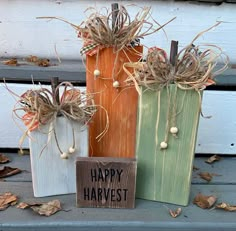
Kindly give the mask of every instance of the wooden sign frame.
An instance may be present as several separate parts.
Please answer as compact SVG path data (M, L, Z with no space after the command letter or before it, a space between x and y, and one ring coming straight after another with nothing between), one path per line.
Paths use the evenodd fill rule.
M84 157L78 157L76 163L76 171L77 199L77 207L92 207L125 208L134 208L135 206L136 176L137 168L137 161L133 158L118 158L92 157L88 158Z

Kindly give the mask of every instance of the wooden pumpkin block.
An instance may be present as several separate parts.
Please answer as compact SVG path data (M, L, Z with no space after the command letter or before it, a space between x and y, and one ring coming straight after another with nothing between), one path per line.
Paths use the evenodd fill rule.
M68 152L73 143L73 138L72 125L74 129L75 139L75 152L69 155L69 159L62 159L60 155L61 154L56 144L55 137L52 131L49 136L50 126L46 125L37 130L31 132L29 141L31 165L33 189L35 197L40 197L63 194L76 193L76 178L75 161L78 156L88 156L88 138L87 127L76 122L69 121L63 117L58 117L55 123L55 129L59 146L63 152Z
M86 77L87 91L90 93L94 93L94 99L95 105L99 105L103 107L103 109L99 108L89 125L89 140L90 154L91 156L110 157L135 157L136 118L137 113L138 95L134 87L125 88L125 84L124 82L128 77L123 68L123 63L130 61L136 62L140 59L140 55L142 52L142 47L134 47L120 51L117 58L113 48L106 48L100 51L99 50L99 55L87 56L86 59L86 68L87 66ZM105 128L107 121L105 109L109 118L109 129L103 138L99 142L96 138ZM120 85L118 88L113 87L113 69L114 71L115 81L118 81ZM94 70L99 70L101 74L97 77L94 77Z
M82 158L77 158L76 166L77 198L77 207L97 207L120 208L134 208L135 204L136 173L137 164L135 159L129 158L110 158L96 157L86 158L80 157Z
M189 198L192 171L196 139L199 117L200 106L199 95L196 91L192 90L185 91L178 88L174 85L171 85L167 93L167 87L158 92L149 90L142 88L142 95L139 99L137 131L137 146L136 151L138 162L137 185L137 197L150 200L165 202L187 206ZM176 119L176 125L178 129L177 138L166 129L167 117L170 121L169 128L171 127L171 120ZM166 132L169 132L168 137L168 146L165 150L160 148L160 144L165 138ZM175 113L168 114L168 108L172 109L176 107Z

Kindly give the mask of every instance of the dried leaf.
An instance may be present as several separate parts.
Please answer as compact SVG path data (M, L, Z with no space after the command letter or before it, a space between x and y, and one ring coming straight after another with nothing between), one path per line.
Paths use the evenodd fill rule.
M28 203L24 202L20 202L22 203L19 203L16 207L20 209L24 209L28 208L32 206L40 206L44 203L36 202L26 202Z
M8 166L4 166L3 169L0 169L0 178L8 177L16 174L21 173L19 172L23 171L18 168L13 168Z
M203 194L200 193L194 198L193 203L195 204L203 209L210 208L214 205L217 199L216 197L212 195L208 196L203 195Z
M39 58L37 56L33 56L31 55L25 59L27 60L25 61L34 63L38 62Z
M39 66L46 67L50 66L50 60L48 59L40 59L37 61L37 65Z
M222 158L221 157L217 155L214 155L212 156L205 161L206 163L211 164L216 161L218 161Z
M199 170L199 168L195 166L193 166L193 171L195 171Z
M174 218L178 217L181 213L182 211L182 209L180 208L178 208L174 211L170 209L169 210L170 215Z
M6 163L10 162L10 159L6 156L4 154L0 154L0 164Z
M11 66L17 66L18 64L18 62L16 58L14 58L7 60L3 61L3 64Z
M17 203L17 196L9 192L8 192L4 194L0 194L0 211L4 210L11 205L14 205L12 204Z
M236 211L236 205L231 205L224 202L221 203L216 205L215 208L222 209L226 211L228 211L232 212Z
M208 182L210 182L212 179L213 175L208 172L202 172L198 174L200 177Z
M40 203L36 202L30 203L22 202L16 207L22 209L30 208L34 211L40 215L49 216L50 216L61 210L61 205L59 200L53 200L46 203Z

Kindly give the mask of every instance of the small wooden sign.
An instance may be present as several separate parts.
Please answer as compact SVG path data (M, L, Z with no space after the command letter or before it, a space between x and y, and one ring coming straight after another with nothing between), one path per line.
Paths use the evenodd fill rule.
M136 173L137 163L135 159L131 158L120 158L98 157L78 157L76 164L76 174L77 196L77 207L98 207L121 208L134 208L135 206Z

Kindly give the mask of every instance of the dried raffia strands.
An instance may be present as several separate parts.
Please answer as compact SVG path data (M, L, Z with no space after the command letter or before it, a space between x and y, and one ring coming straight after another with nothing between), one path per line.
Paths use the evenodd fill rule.
M124 81L127 77L123 69L123 62L132 62L140 60L142 56L143 46L140 45L140 39L155 33L174 19L174 18L163 25L158 24L151 16L150 7L144 7L133 17L131 17L125 7L120 5L115 11L104 8L100 10L89 8L87 9L88 17L79 25L72 24L63 19L54 17L39 17L46 19L57 19L70 24L78 33L78 37L83 41L81 52L82 55L86 55L86 69L87 91L93 93L95 104L103 106L109 116L109 128L106 129L107 132L99 144L95 138L104 125L105 117L103 113L97 113L94 117L94 123L90 124L89 129L90 155L105 156L133 157L135 154L135 144L136 118L137 102L138 96L133 86L126 85ZM114 18L114 11L116 16Z
M158 24L153 18L153 23L147 20L151 17L150 13L151 7L143 7L141 11L137 13L132 21L128 12L125 7L121 5L117 12L117 16L114 24L112 26L112 12L109 13L107 8L107 13L103 14L95 10L95 12L90 14L90 16L79 25L73 24L62 18L54 17L37 17L37 19L55 19L60 20L69 24L78 31L78 36L83 40L84 44L80 54L87 54L89 50L93 49L96 47L100 46L99 49L107 47L114 47L117 52L131 45L140 39L142 39L146 36L153 34L175 19L175 17L166 23L162 25ZM93 8L89 8L85 11L91 10ZM90 44L90 47L85 47ZM159 27L155 28L157 24ZM92 54L91 55L95 54L96 52Z
M109 13L108 9L106 10L106 14L99 12L94 9L94 12L89 15L87 19L83 21L80 25L76 25L71 23L64 19L56 17L36 17L39 19L55 19L60 20L69 24L78 32L78 37L82 39L83 43L83 46L81 50L81 54L91 55L99 54L99 51L105 48L112 47L118 58L119 51L125 52L126 49L130 49L132 46L134 54L139 52L135 48L136 45L139 45L140 39L143 39L144 37L155 33L161 29L169 23L175 19L175 17L167 22L165 24L161 25L154 20L150 21L151 15L150 11L152 7L143 7L141 11L136 14L133 20L131 18L128 12L125 7L121 5L117 11L116 20L112 24L112 12ZM113 75L114 75L116 63L114 63L114 68ZM91 10L93 8L89 8L85 11Z
M168 139L170 128L174 129L170 132L175 136L178 131L176 124L176 118L181 111L182 107L177 112L176 99L178 89L187 90L196 90L199 96L199 112L201 112L201 91L210 85L215 84L214 77L224 71L227 67L229 61L227 55L225 55L220 47L211 44L195 46L194 42L204 33L219 25L222 22L219 22L196 36L189 45L184 48L177 54L176 58L175 65L172 65L169 60L165 51L159 48L150 48L145 62L126 63L122 66L129 77L126 80L127 84L133 84L140 96L142 93L141 86L142 86L149 90L160 91L165 87L167 91L168 103L168 109L166 121L166 134L162 144L167 147ZM170 85L174 83L176 87L174 93L170 94ZM223 63L223 67L216 68L218 63ZM128 68L133 68L135 72L131 73ZM157 106L159 111L161 101ZM183 99L182 106L184 105L184 97Z
M124 69L130 77L125 82L133 82L138 92L141 93L139 86L144 86L153 90L160 90L172 83L176 83L179 88L186 90L191 90L193 89L197 91L206 89L204 88L215 83L213 79L217 75L223 72L228 67L228 57L225 55L220 47L211 44L195 46L194 42L204 33L219 25L222 22L218 22L213 26L197 35L190 44L181 50L177 55L175 65L171 65L165 51L161 49L150 49L145 62L131 63L124 63ZM217 70L214 69L220 60L224 65ZM127 67L134 67L134 74L131 74L127 69Z
M50 91L47 88L41 87L39 89L29 90L20 96L17 95L13 92L6 86L9 92L18 98L17 102L13 110L13 115L17 118L23 121L27 128L20 140L20 148L27 135L32 131L37 129L40 131L42 127L47 124L51 124L49 133L54 132L55 138L57 140L55 131L54 126L58 117L63 116L69 120L67 121L75 121L86 125L91 119L97 109L97 106L95 106L93 100L93 96L73 87L73 85L69 82L63 82L56 87L55 92ZM60 93L60 89L62 89L62 93L59 102L56 101L56 95ZM60 152L62 152L60 149L59 144L57 144ZM22 112L24 113L22 117Z

